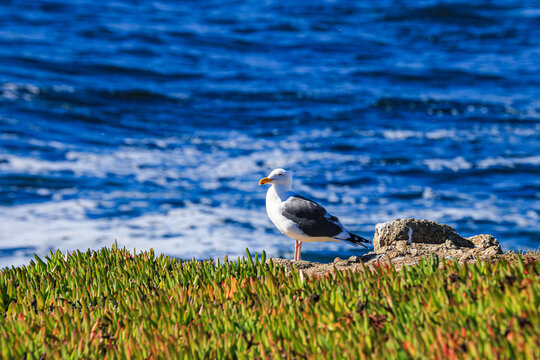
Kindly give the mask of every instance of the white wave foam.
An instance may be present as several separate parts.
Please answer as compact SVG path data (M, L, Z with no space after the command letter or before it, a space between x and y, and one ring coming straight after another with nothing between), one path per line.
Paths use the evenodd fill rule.
M109 246L117 239L119 246L125 246L130 249L145 250L152 248L158 252L185 258L198 258L221 257L227 254L231 258L243 255L247 246L253 251L261 252L264 248L269 254L277 255L279 248L288 248L289 240L270 230L272 226L263 209L253 211L225 206L213 207L202 205L189 204L184 208L175 209L161 213L148 214L130 219L90 219L85 214L97 207L97 203L90 200L68 200L59 202L4 207L0 207L0 217L3 223L0 233L0 248L30 248L41 256L50 250L97 249L105 246ZM11 257L0 257L0 266L19 264L21 259L29 260L32 256L28 251L19 251Z
M383 137L389 140L398 141L415 138L419 139L438 140L450 140L459 142L466 141L471 141L491 137L496 141L502 137L516 136L525 138L538 136L539 125L532 129L529 125L518 126L495 125L486 127L480 127L469 129L441 128L425 132L408 130L386 130L382 131Z
M528 156L530 157L516 158L506 158L498 157L494 158L490 157L482 160L478 162L477 167L483 169L487 168L500 166L504 167L513 168L517 165L531 165L536 166L540 165L540 156Z
M404 140L410 138L419 138L423 137L424 134L421 132L406 130L385 130L384 132L383 130L383 135L386 139L395 140Z
M23 99L21 100L30 101L34 99L34 98L46 90L42 89L37 86L32 84L22 83L17 83L8 82L0 84L0 97L5 99L13 101ZM50 90L57 93L72 93L75 91L74 87L67 85L57 85L59 84L51 86Z
M34 96L40 93L40 90L37 86L30 84L12 83L4 83L0 85L0 96L8 100L15 100L22 99L28 101L32 100Z
M258 252L264 250L271 256L292 256L292 241L277 232L267 218L264 208L252 209L239 208L225 204L216 207L203 204L193 204L188 202L184 208L167 209L133 218L90 218L86 216L103 203L82 199L4 207L0 207L0 216L3 225L0 229L0 249L20 248L29 250L19 250L5 257L0 257L0 266L17 265L29 262L34 252L41 256L52 250L96 249L111 245L116 239L120 245L130 249L145 250L152 248L157 252L184 258L219 258L226 254L231 258L242 256L246 247ZM519 205L506 207L498 204L496 197L484 201L470 202L462 206L442 206L434 204L411 208L405 204L390 203L372 206L362 211L358 205L334 205L324 204L332 214L337 215L349 230L370 233L375 223L378 231L384 231L386 224L379 222L399 218L428 219L450 224L467 222L467 227L474 230L476 222L483 223L487 221L495 223L506 222L503 231L509 227L517 231L540 231L539 212L531 209L524 213ZM343 244L323 244L316 247L310 246L310 251L334 250L348 248ZM505 249L515 248L516 244L505 238L499 239ZM474 231L468 234L455 227L464 236L476 235ZM491 229L496 232L497 224Z
M294 134L278 141L262 138L255 138L239 133L199 133L187 138L145 139L126 139L125 144L112 152L94 153L71 149L66 145L55 142L45 142L33 139L28 141L37 146L47 146L68 151L65 160L51 161L34 157L25 157L9 154L3 156L7 162L0 163L0 171L31 174L46 174L57 171L71 171L77 176L88 176L102 178L112 175L134 176L138 182L152 181L165 187L172 181L188 180L201 183L206 189L215 189L223 179L233 179L243 189L249 189L253 174L259 175L275 167L283 167L304 171L307 164L332 162L339 171L341 164L347 163L347 168L356 167L360 170L372 160L367 156L363 155L321 151L321 149L305 150L301 145L306 136L315 140L326 138L332 134L328 129L321 129L303 134ZM449 138L456 141L490 135L502 134L503 129L496 127L490 127L470 130L440 129L424 133L405 130L387 130L382 133L388 140L401 140L413 137L434 140ZM467 170L476 165L459 156L452 159L427 159L423 162L431 171L440 171L447 169L454 171ZM496 165L511 166L515 164L538 164L540 159L536 156L509 160L498 158L484 159L477 164L479 168L483 168ZM244 151L241 155L234 157L230 154L231 149ZM148 144L158 147L148 149Z
M451 170L455 172L463 170L467 170L472 168L487 169L494 167L500 167L513 168L519 165L523 165L540 166L540 156L531 156L519 158L489 157L478 161L474 163L469 162L459 155L458 157L451 159L428 159L424 160L424 164L432 171L441 171L445 169Z
M462 170L466 170L472 168L473 164L469 162L462 157L460 156L451 159L428 159L424 160L424 164L428 166L431 171L440 171L446 169L451 170L455 172Z
M458 140L459 138L456 134L456 130L454 129L439 129L431 131L425 133L425 137L428 139L433 140L447 139Z
M6 154L5 158L7 162L0 163L0 170L5 172L35 174L47 174L57 171L71 171L77 176L88 176L102 178L112 175L127 176L133 175L138 182L152 181L165 186L173 179L188 179L192 181L204 183L208 188L214 188L223 178L230 179L246 178L247 182L253 182L252 176L258 176L274 167L284 167L293 168L306 163L331 161L339 163L346 162L365 164L370 160L365 156L357 156L330 152L306 151L300 149L299 141L289 140L278 143L263 139L253 139L245 136L233 134L225 139L211 140L192 138L193 145L186 145L184 139L166 139L161 142L151 142L161 148L149 149L142 147L150 143L148 139L143 140L129 139L125 141L128 146L123 146L114 151L100 153L84 152L73 150L68 151L65 160L51 161L45 159ZM234 157L230 156L230 149L245 149L247 154ZM45 144L36 140L38 146L50 146L59 147L58 144ZM239 181L240 186L246 189L246 184ZM264 163L264 168L260 167Z
M110 191L93 194L91 199L65 200L68 194L73 195L76 189L53 191L53 202L5 207L0 207L0 248L31 247L41 256L51 249L72 250L110 246L116 238L120 245L143 250L152 247L157 251L176 256L201 258L243 255L246 246L256 252L264 249L273 256L293 251L290 240L276 232L267 218L263 207L254 211L242 207L252 199L264 199L264 190L257 186L257 180L273 167L285 167L297 172L296 189L316 198L325 199L322 203L352 231L360 230L366 233L373 231L373 225L389 219L413 217L453 222L469 219L473 223L477 221L509 222L519 229L540 231L535 210L522 215L520 206L515 207L476 201L473 196L459 195L463 203L475 205L443 206L438 205L440 190L427 188L414 189L423 193L412 209L397 206L385 197L392 184L383 182L358 188L330 186L325 189L308 187L306 179L314 175L313 164L319 169L330 163L335 170L327 174L328 179L341 178L344 170L360 171L372 161L368 156L327 151L303 149L298 133L277 141L254 138L239 134L198 134L187 139L127 139L124 145L113 151L98 154L71 149L56 143L34 142L35 146L50 146L67 152L66 160L54 161L2 153L4 161L0 163L0 171L29 174L46 174L56 171L72 171L75 175L105 178L111 175L127 176L132 181L142 182L151 181L168 189L185 191L198 187L212 191L226 185L238 190L238 194L227 196L220 194L200 200L200 204L187 204L185 208L175 209L165 206L134 218L90 219L88 213L99 213L103 207L123 206L125 211L135 208L144 208L146 199L136 192ZM474 166L483 167L518 164L540 164L539 155L517 159L487 158L474 164L462 157L447 159L427 159L422 163L432 171L452 170L457 171L469 169ZM422 134L417 133L393 134L389 137L424 136L433 140L449 136L459 137L463 134L452 130L440 130ZM0 258L0 264L10 264L28 258L28 252L20 250L10 257ZM309 133L314 139L328 137L328 130ZM334 249L344 245L325 244L312 249ZM367 194L375 194L381 200L371 202ZM117 206L117 198L133 200ZM239 156L231 156L231 149L241 152ZM46 189L39 189L40 194L47 194ZM222 204L215 208L208 204ZM370 136L381 136L373 132Z
M186 207L158 213L149 214L129 219L88 219L86 213L96 208L98 203L88 200L67 200L61 202L14 206L15 207L0 207L0 217L5 225L0 230L0 249L21 248L29 250L19 250L7 257L0 257L0 267L26 264L33 258L33 252L43 257L51 250L70 251L75 250L98 249L104 246L110 247L116 239L119 246L140 251L152 248L158 253L185 258L222 258L226 255L232 259L243 256L247 247L253 252L261 253L264 249L269 256L292 255L293 241L278 233L267 218L264 209L253 210L234 208L225 205L216 207L188 203ZM323 244L312 249L325 250L337 250L336 244Z

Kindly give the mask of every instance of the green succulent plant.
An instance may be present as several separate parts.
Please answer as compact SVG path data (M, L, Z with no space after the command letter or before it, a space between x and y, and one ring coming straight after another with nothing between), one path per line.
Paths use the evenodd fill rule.
M110 358L171 358L228 359L232 358L395 359L502 359L540 359L540 264L516 253L511 259L491 263L479 260L473 264L462 264L432 257L398 271L390 265L380 264L353 272L333 271L324 276L306 276L297 269L288 270L257 254L232 261L188 261L156 254L152 250L135 254L115 246L97 251L75 252L65 255L59 252L51 253L43 260L37 256L28 266L4 268L0 273L0 358Z

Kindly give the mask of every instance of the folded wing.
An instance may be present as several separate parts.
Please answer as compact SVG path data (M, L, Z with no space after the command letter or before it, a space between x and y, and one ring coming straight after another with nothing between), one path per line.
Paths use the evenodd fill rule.
M332 238L337 236L344 232L348 233L340 223L337 217L331 215L320 205L310 200L298 195L294 195L284 202L283 206L282 215L297 224L298 226L306 235L314 237L328 237Z

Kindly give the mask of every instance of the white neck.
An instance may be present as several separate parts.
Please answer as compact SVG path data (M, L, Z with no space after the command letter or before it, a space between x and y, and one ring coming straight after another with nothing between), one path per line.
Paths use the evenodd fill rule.
M271 184L274 189L276 193L281 200L282 201L284 201L290 196L291 192L291 185L289 184Z

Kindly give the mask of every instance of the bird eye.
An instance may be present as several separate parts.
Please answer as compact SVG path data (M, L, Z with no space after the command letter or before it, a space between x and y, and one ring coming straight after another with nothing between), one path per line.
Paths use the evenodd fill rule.
M278 173L278 176L282 176L283 174L282 173Z

